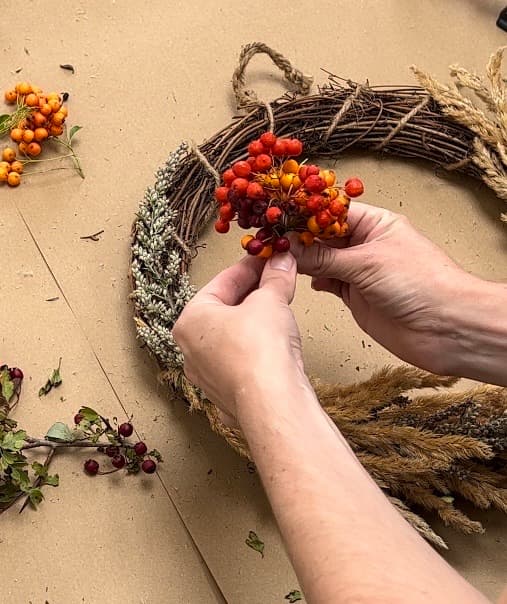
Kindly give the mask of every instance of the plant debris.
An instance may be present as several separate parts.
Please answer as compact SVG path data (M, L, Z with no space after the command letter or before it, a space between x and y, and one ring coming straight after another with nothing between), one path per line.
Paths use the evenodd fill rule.
M91 240L96 242L100 240L100 235L101 235L105 232L103 228L102 230L99 231L90 235L80 237L81 240Z
M284 599L288 600L291 604L302 600L302 595L300 590L293 590L287 594Z
M75 68L70 64L60 64L60 68L64 70L70 71L73 75L75 72Z
M40 388L38 393L39 397L46 396L53 388L57 388L62 384L62 380L60 372L62 358L60 358L59 363L57 368L53 370L52 375L48 379L44 386Z
M249 531L248 537L245 541L246 545L252 549L260 553L263 559L264 557L264 542L262 542L254 531Z

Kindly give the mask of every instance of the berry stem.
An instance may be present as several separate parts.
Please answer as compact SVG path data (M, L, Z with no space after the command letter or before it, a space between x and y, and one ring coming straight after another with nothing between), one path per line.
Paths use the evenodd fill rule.
M22 159L22 163L27 165L33 163L47 162L51 161L55 161L70 157L74 157L72 153L68 153L70 154L62 155L55 157L39 159L34 159L30 158Z
M71 152L71 156L73 160L75 168L79 175L84 179L85 177L79 158L76 153L71 143L60 139L56 137L49 137L65 147Z
M29 438L26 439L26 444L21 447L21 450L25 450L43 447L50 447L54 449L63 448L93 448L106 447L112 444L108 441L97 441L96 443L85 440L74 441L70 442L58 442L42 439ZM123 442L121 446L128 448L132 448L135 446L129 443Z
M52 446L49 451L44 462L43 467L47 469L48 468L55 453L56 447ZM41 484L43 479L40 475L33 483L32 488L38 488ZM30 501L29 496L26 496L24 501L19 512L21 514Z

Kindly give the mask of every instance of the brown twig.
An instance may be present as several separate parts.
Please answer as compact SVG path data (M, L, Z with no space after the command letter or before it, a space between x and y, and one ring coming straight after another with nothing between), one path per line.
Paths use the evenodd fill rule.
M104 233L105 232L103 228L102 230L99 231L90 235L80 237L81 240L91 240L96 242L100 240L100 235Z

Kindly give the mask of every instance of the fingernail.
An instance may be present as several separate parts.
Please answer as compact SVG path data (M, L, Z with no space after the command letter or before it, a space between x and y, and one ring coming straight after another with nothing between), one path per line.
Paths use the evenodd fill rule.
M271 257L269 263L270 261L270 268L277 270L289 271L292 267L295 261L294 257L289 252L282 254L278 253Z

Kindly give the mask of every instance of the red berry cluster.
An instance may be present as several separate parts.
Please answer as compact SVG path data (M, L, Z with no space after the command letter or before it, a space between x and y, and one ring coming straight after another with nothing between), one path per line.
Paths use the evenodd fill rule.
M153 459L145 457L148 452L148 448L146 444L141 441L132 446L124 442L122 438L128 438L133 434L134 428L130 422L125 422L119 426L117 432L119 445L110 445L104 448L100 447L99 451L106 454L111 460L111 464L118 471L126 466L129 471L141 468L144 473L152 474L156 471L157 465ZM84 469L86 473L93 476L99 474L100 464L94 459L88 459L84 464ZM80 412L74 416L74 421L78 426L84 418Z
M305 245L311 245L316 237L323 239L345 236L348 232L347 215L351 197L358 197L365 191L362 182L357 178L348 179L341 188L336 182L336 176L333 170L324 170L315 165L300 163L293 158L302 155L303 145L301 140L278 138L271 132L266 132L248 145L248 156L246 160L237 161L222 174L223 185L214 190L219 207L219 217L215 224L216 232L228 233L231 221L235 220L242 229L258 228L256 235L245 235L241 240L241 245L249 254L269 259L273 252L286 252L291 248L286 233L296 231Z

